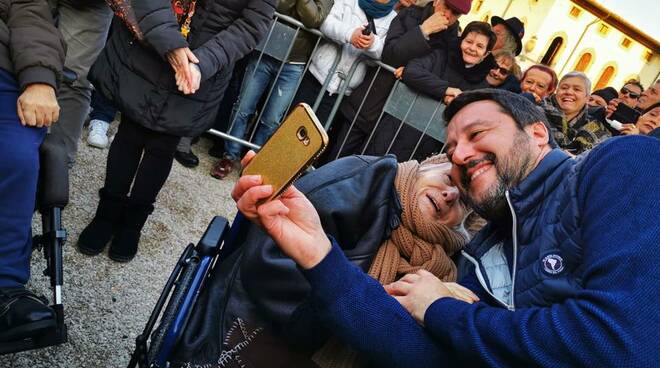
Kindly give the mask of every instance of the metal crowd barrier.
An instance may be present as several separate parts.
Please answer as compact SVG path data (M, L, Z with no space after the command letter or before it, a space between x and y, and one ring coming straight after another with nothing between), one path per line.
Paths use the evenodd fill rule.
M420 134L416 145L408 160L414 156L424 136L431 137L440 142L445 142L446 132L442 117L444 104L409 88L398 79L390 92L382 111L361 151L364 154L385 114L391 115L400 121L393 139L386 151L376 153L383 155L389 153L397 141L405 124L417 130ZM319 30L306 28L300 21L288 16L276 13L267 35L257 47L255 51L259 51L257 63L251 75L243 77L253 79L258 66L265 54L279 61L280 66L275 78L271 82L268 92L259 105L266 107L276 85L272 83L278 79L287 60L297 36L303 31L309 32L318 37L309 60L314 57L322 40L334 44L338 50L330 72L323 83L323 87L314 101L307 101L316 112L320 105L325 92L335 74L341 58L341 46L326 38ZM351 131L372 89L375 80L381 72L394 73L394 68L377 60L364 56L354 62L340 84L335 102L327 119L321 122L328 131L338 112L346 91L360 63L367 63L378 68L370 82L368 90L351 122L349 131ZM249 148L257 150L261 147L251 142L263 115L263 109L258 107L259 113L249 131L249 138L230 136L230 132L236 119L236 114L241 104L240 97L234 106L231 121L225 133L211 128L209 133L240 144ZM310 64L308 61L296 87L297 92L304 75L308 72ZM335 142L330 144L341 144L335 159L341 155L346 138L341 142ZM289 109L292 102L289 100Z

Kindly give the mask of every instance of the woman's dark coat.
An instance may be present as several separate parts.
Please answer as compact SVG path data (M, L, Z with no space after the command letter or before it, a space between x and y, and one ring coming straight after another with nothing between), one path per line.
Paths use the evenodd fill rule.
M232 74L234 63L252 50L265 35L275 10L275 0L198 0L188 40L181 35L169 0L142 0L132 2L138 25L144 36L144 42L137 42L130 31L116 19L115 29L105 48L90 71L90 79L98 90L113 102L118 109L132 120L152 130L180 136L193 136L201 134L213 124L220 100ZM199 90L191 95L183 95L176 87L174 72L166 59L167 52L182 47L189 47L198 58L202 79Z

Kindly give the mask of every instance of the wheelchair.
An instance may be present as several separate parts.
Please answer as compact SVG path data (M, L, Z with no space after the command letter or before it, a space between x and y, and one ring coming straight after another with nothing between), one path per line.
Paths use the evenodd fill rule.
M195 245L191 243L185 248L168 279L143 331L136 339L136 345L128 365L129 368L163 368L169 365L168 360L186 326L200 292L213 271L216 264L233 253L241 242L244 227L248 222L239 211L231 227L227 218L217 216L213 218L199 242ZM154 329L158 321L158 326Z
M62 302L63 272L63 248L68 234L62 226L62 212L68 203L69 197L69 187L67 158L64 143L48 134L40 147L40 168L37 195L36 208L41 215L42 229L42 234L33 237L33 251L43 251L47 266L42 274L49 277L53 294L51 308L55 311L56 327L39 335L21 340L0 343L0 355L47 347L67 342L67 328L64 322L64 310Z

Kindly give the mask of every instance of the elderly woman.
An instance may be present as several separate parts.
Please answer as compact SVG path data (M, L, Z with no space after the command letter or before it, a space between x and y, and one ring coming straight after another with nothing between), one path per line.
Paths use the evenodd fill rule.
M560 147L572 154L579 154L594 147L603 140L611 136L611 134L606 127L606 122L601 118L595 116L604 116L604 114L596 114L593 110L589 110L587 104L591 89L591 82L585 74L581 72L573 71L563 76L560 81L556 93L551 97L550 102L559 112L553 113L546 111L552 128L554 137Z
M527 94L529 98L538 104L544 99L553 93L558 83L558 79L556 74L552 68L541 64L537 64L531 66L523 73L520 84L521 89L523 94Z
M451 165L442 154L420 163L413 161L398 164L392 156L379 157L351 156L334 161L301 178L296 185L313 203L328 234L338 240L349 259L383 284L388 284L411 272L424 269L449 282L456 281L456 267L451 258L468 240L462 224L467 212L449 176ZM313 359L319 366L351 366L357 355L343 348L322 325L308 303L310 286L294 262L282 253L272 239L257 226L249 224L240 253L226 260L209 282L209 291L201 295L195 312L178 348L178 360L182 366L216 362L222 351L232 349L232 344L222 346L221 342L233 339L231 333L237 326L254 335L255 346L267 345L278 354L270 354L267 366L306 366L289 346L309 356L315 351ZM245 353L238 358L258 366L257 355ZM464 290L455 284L456 295L464 295ZM220 302L222 295L228 295L230 299ZM227 306L222 313L216 313L221 306ZM230 285L224 280L235 280ZM260 181L259 176L250 180Z

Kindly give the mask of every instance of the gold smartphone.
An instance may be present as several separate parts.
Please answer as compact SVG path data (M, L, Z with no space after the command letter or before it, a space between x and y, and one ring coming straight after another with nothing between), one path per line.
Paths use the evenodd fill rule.
M312 165L328 144L328 136L310 106L304 103L300 103L292 111L262 147L258 153L243 170L242 175L261 175L264 184L273 186L273 194L265 201L269 201L275 198L285 191L306 169Z

